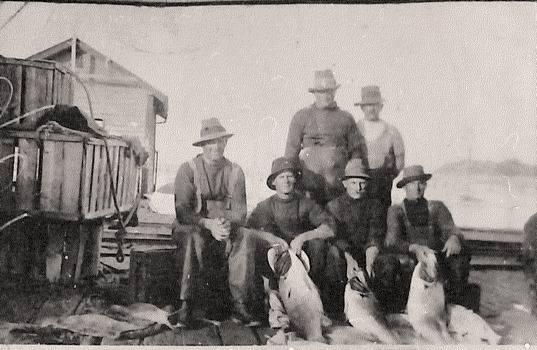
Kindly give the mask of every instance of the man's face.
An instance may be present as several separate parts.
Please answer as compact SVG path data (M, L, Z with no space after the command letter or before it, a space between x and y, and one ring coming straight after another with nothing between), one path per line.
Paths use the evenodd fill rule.
M422 198L423 198L425 190L427 187L427 181L425 180L417 180L408 183L404 186L406 194L406 198L409 200L416 200Z
M327 90L314 92L317 107L321 109L331 106L335 99L336 90L334 89L329 89Z
M383 107L383 104L365 104L367 105L362 105L361 108L364 114L365 119L371 121L375 121L379 120L380 113Z
M202 148L203 150L203 154L206 160L210 162L216 162L220 161L223 157L225 148L227 144L227 138L220 138L213 140L209 141L203 144Z
M365 195L368 182L366 179L358 178L349 178L347 179L346 179L342 182L349 196L354 199L358 199L363 197Z
M284 171L274 178L273 183L276 189L277 195L287 195L293 191L296 180L295 176L292 171Z

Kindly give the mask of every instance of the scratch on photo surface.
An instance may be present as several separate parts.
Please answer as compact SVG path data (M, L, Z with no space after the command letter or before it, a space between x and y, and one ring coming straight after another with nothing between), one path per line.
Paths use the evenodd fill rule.
M266 120L272 122L272 127L270 131L271 133L274 132L278 124L276 119L272 117L266 117L261 120L261 124Z
M512 193L511 189L511 185L510 180L508 176L503 175L504 176L501 176L507 180L508 190L508 191L511 196L511 197L516 198L518 197Z
M500 148L504 148L509 141L510 141L514 136L515 140L512 147L513 151L517 145L519 141L519 134L515 132L513 132L507 136L505 140L500 146Z

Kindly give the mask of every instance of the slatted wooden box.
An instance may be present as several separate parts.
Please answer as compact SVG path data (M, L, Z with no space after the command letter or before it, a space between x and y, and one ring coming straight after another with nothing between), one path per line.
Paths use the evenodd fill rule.
M9 104L0 121L2 123L44 106L56 104L72 104L73 99L72 86L72 77L65 68L53 61L36 61L20 59L0 57L0 76L8 79L11 83L13 87L12 94L8 83L0 79L0 107L3 107L11 95ZM19 129L32 129L38 116L34 115L10 125Z
M140 245L132 248L130 257L129 280L129 296L131 302L147 302L161 307L168 304L173 304L179 297L179 279L180 277L176 262L176 247L172 245L154 246L156 245Z
M139 176L139 172L132 149L123 139L109 137L108 142L112 172L108 172L105 142L101 139L76 135L69 135L50 133L43 139L35 132L16 130L0 130L0 213L17 214L26 212L32 215L39 215L48 218L72 221L94 219L110 216L116 212L110 184L113 179L117 199L121 211L127 211L135 204Z

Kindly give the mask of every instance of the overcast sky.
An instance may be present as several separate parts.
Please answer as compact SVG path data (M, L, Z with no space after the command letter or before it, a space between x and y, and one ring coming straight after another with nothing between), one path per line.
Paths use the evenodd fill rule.
M352 104L360 99L360 87L370 84L378 84L386 101L381 117L401 130L407 149L407 165L422 163L429 172L446 163L468 157L470 148L474 159L498 161L513 157L537 165L536 77L537 5L529 2L476 2L361 5L322 5L218 6L159 8L78 4L29 3L6 25L7 20L22 6L22 2L2 2L0 6L0 54L10 57L26 57L76 35L83 41L116 61L169 96L169 118L165 124L158 126L157 141L161 161L178 165L200 151L190 145L199 138L200 119L217 116L227 129L236 134L228 144L227 156L241 165L254 182L264 182L273 158L283 155L289 122L296 111L312 103L314 97L306 90L313 84L313 70L332 68L340 85L336 98L341 108L350 112L358 119L362 117L361 111Z

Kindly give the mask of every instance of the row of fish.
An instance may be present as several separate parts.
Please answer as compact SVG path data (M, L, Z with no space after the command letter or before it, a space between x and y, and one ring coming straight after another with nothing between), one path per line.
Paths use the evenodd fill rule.
M298 256L293 251L279 252L275 249L270 249L268 255L269 265L275 270L279 259L291 259L289 270L280 276L279 285L279 297L283 303L290 322L297 334L309 342L330 343L335 344L352 343L351 336L356 338L356 344L365 339L369 342L391 344L498 344L501 339L479 315L459 305L446 305L442 282L438 279L436 254L429 254L424 262L419 262L415 268L412 278L407 307L407 314L384 315L381 311L378 301L368 287L362 271L349 277L344 296L345 304L345 314L352 327L329 327L332 322L325 316L319 292L308 274L309 262L307 255L302 250ZM275 337L284 338L279 332Z

